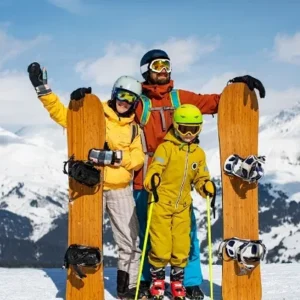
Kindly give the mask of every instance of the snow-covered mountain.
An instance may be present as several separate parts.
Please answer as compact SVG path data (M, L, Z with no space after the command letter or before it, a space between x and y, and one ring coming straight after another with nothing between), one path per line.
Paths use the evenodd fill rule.
M67 245L67 228L68 178L62 171L64 162L67 158L66 133L59 125L54 125L24 127L13 133L0 128L0 251L1 265L52 265L61 266ZM291 109L282 111L278 115L260 118L259 151L261 155L266 155L267 159L265 167L266 173L259 186L260 204L260 235L268 249L267 262L285 262L300 261L300 125L300 102ZM206 123L201 134L201 145L206 150L208 163L211 173L220 187L220 171L218 141L216 128L217 118L206 117ZM206 219L205 200L194 194L196 211L199 227L199 235L204 253L201 258L203 262L207 261ZM108 219L106 217L104 238L105 242L106 265L114 265L116 261L116 249ZM212 232L215 252L217 250L222 234L221 201L219 188L217 219L212 219Z

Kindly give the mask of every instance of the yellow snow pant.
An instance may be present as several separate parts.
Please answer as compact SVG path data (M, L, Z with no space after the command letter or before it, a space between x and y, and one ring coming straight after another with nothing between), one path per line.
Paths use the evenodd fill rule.
M169 202L161 198L158 202L153 204L153 210L149 234L150 234L151 249L148 254L149 262L152 265L157 268L164 267L169 263L173 266L184 268L187 264L189 255L190 247L191 216L191 201L183 202L176 207L172 200Z

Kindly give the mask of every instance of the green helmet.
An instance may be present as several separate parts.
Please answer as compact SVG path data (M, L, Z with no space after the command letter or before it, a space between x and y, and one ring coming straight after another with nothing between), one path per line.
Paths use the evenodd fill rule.
M185 104L180 106L175 110L173 117L173 122L177 124L202 124L203 122L203 117L201 112L196 106L189 104Z
M195 106L190 104L186 104L179 106L175 111L173 117L173 124L175 131L176 136L179 136L181 140L182 139L188 138L188 139L192 138L194 140L200 132L201 132L202 128L203 119L201 111Z

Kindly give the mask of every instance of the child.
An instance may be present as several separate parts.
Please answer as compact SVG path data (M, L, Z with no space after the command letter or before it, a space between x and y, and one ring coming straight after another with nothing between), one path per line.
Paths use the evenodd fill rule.
M150 288L150 294L160 300L164 293L165 267L169 262L171 266L170 283L173 297L186 297L185 289L182 283L184 276L184 269L187 264L190 250L190 242L191 212L192 206L191 189L193 185L198 193L203 197L214 195L215 191L214 185L210 180L209 173L206 164L205 152L198 145L199 141L197 137L202 129L202 115L199 109L195 106L189 104L185 104L176 109L173 116L173 126L164 138L164 142L159 145L154 155L153 160L148 169L144 184L146 190L151 191L151 179L154 174L158 172L160 179L160 185L157 179L157 191L159 198L158 202L154 203L150 229L150 233L151 249L148 255L151 268L152 282Z
M138 236L139 228L133 196L130 184L132 177L132 172L141 168L144 162L144 154L142 148L140 137L140 130L134 122L134 110L142 91L141 83L129 76L122 76L115 83L112 90L111 99L107 102L102 102L104 109L106 121L106 143L108 148L113 151L122 151L122 160L117 164L104 166L104 179L103 206L109 215L115 241L118 247L119 251L117 278L117 289L118 297L123 298L134 298L139 266L139 262L141 251L139 247L139 240ZM57 95L52 92L46 81L42 81L43 72L38 63L33 63L28 68L30 79L37 93L40 100L48 111L52 119L63 127L67 127L67 108L60 101ZM78 100L84 97L85 93L91 93L91 89L80 88L74 91L71 95L71 99Z

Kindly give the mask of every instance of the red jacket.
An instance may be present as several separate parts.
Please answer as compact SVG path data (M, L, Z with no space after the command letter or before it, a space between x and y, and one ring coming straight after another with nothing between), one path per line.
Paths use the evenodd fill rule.
M169 128L172 124L172 119L173 111L167 110L163 112L166 125L164 131L163 128L162 118L159 111L152 111L149 119L144 128L144 133L146 141L147 150L150 154L150 157L147 163L147 168L151 161L151 154L154 153L159 144L162 142ZM179 90L180 104L192 104L196 106L201 110L202 114L213 114L217 113L220 95L216 94L206 95L197 94L189 91ZM143 94L151 99L152 107L170 107L172 105L169 93L173 88L174 83L172 80L167 85L151 85L143 84ZM133 185L136 190L143 189L143 175L145 171L143 168L135 172ZM139 123L142 115L143 105L140 101L136 109L136 122Z

